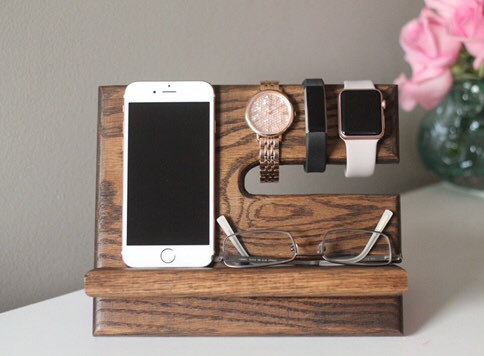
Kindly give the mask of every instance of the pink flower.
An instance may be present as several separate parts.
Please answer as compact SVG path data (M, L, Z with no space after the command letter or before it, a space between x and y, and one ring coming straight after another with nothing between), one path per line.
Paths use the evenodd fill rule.
M425 0L426 6L435 10L443 17L447 20L451 18L453 15L456 8L462 1L463 0Z
M463 0L459 6L455 9L449 25L449 30L451 34L457 36L463 41L468 52L475 57L474 66L475 69L479 69L484 63L484 0Z
M410 111L414 109L417 103L427 110L433 109L435 107L443 100L449 91L452 85L452 74L450 68L431 68L425 71L421 71L413 76L409 81L403 73L395 80L395 84L399 85L400 95L400 102L403 109L407 111Z
M460 41L454 37L449 35L446 26L444 19L431 10L424 8L421 13L419 18L411 21L404 26L401 33L400 40L401 45L406 53L405 58L410 64L415 73L427 67L450 67L457 59L461 45Z
M469 53L475 57L474 67L477 71L484 63L484 0L426 0L427 6L437 11L448 23L447 27L450 35L454 36L458 39L463 42Z
M424 8L421 13L419 18L411 21L403 27L400 38L401 45L406 52L405 58L411 65L413 74L410 80L403 74L394 82L399 85L402 109L410 111L414 109L417 103L429 111L440 103L450 90L453 80L450 68L455 62L459 54L461 44L458 39L448 34L444 19L432 10Z

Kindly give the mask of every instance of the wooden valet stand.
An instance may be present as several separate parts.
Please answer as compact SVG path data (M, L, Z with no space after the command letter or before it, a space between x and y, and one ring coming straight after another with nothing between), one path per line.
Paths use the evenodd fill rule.
M95 267L85 275L85 291L94 298L93 335L225 336L266 335L399 335L403 334L402 297L408 287L406 271L398 266L372 267L284 267L235 270L219 264L213 268L195 269L132 269L125 266L121 258L123 131L123 102L124 86L106 86L99 89L99 105L96 216ZM401 253L400 195L313 194L307 195L252 195L244 188L244 177L249 170L258 164L258 151L254 133L246 124L244 116L246 103L259 89L259 85L214 85L216 97L216 215L225 214L241 230L275 228L291 232L303 253L312 253L322 234L331 229L346 228L373 229L386 208L395 213L384 231L391 238L395 253ZM281 164L303 164L305 159L304 99L302 85L287 85L282 87L292 102L297 114L291 127L285 133L280 156ZM395 85L377 85L386 100L385 118L385 134L378 144L377 163L398 163L398 93ZM338 137L337 122L337 95L343 86L326 84L327 108L327 164L345 164L345 145ZM217 227L215 246L217 255L224 235Z

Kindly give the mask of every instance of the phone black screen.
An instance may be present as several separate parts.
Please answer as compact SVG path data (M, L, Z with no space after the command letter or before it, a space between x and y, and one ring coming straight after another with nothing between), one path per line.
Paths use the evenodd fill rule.
M380 93L375 90L346 90L341 93L341 104L342 130L344 134L349 136L356 135L377 135L382 132L381 99Z
M210 127L209 102L172 102L168 103L129 103L127 194L127 245L209 245L209 188L210 170L209 163Z

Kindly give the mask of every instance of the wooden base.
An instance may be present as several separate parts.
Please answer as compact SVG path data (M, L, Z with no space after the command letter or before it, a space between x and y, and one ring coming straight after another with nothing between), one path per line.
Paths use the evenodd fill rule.
M402 308L402 296L368 297L284 297L276 298L260 297L242 298L220 297L205 297L201 296L189 298L116 299L102 298L94 298L94 315L93 332L96 336L119 335L184 336L267 336L271 335L298 336L346 335L403 335Z
M95 269L87 274L85 280L86 293L94 297L94 335L397 335L402 333L402 295L407 289L407 273L399 267L371 268L338 267L332 268L270 268L239 271L223 268L196 270L143 270L127 269L121 258L122 164L123 150L123 86L100 88L99 107L96 219ZM258 85L248 86L215 86L217 131L216 182L216 215L225 214L239 229L276 228L291 232L303 253L314 253L321 236L330 229L347 228L373 229L384 209L390 209L395 213L384 232L392 239L395 254L401 253L400 216L399 195L291 195L277 196L248 194L244 186L245 173L258 164L258 150L255 135L244 122L244 110L248 99L258 91ZM293 124L284 136L281 149L281 164L303 164L305 156L303 87L299 85L281 86L292 101L297 113ZM397 163L399 159L398 148L398 107L397 88L393 85L378 85L386 101L386 129L377 151L377 163ZM327 161L331 164L345 163L345 148L337 133L337 95L342 87L329 84L326 88L328 117ZM223 233L216 229L216 254L219 249Z

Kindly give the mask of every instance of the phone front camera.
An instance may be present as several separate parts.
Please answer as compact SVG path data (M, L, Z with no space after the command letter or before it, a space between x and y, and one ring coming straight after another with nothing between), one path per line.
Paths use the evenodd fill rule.
M155 91L154 89L153 94L156 94L156 90Z

